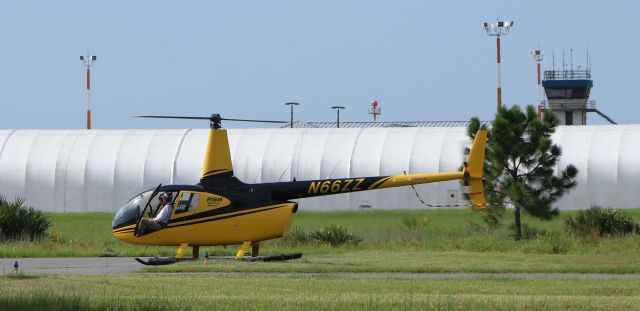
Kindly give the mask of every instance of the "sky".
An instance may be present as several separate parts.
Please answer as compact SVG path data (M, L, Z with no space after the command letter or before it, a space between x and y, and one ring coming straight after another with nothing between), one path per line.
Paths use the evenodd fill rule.
M481 25L483 21L511 20L515 22L511 34L502 38L503 103L508 106L534 104L536 100L535 64L528 50L539 48L546 52L542 68L551 69L554 50L557 68L562 66L562 50L568 66L573 48L573 66L585 64L587 49L591 55L594 84L591 97L602 111L620 123L640 123L640 109L634 89L640 84L639 2L632 1L260 1L0 1L0 97L2 129L26 128L76 129L85 127L86 102L85 75L79 56L88 52L99 57L92 71L93 128L208 128L197 121L135 119L132 115L147 114L207 116L214 112L229 118L289 120L289 107L283 104L291 101L300 102L295 111L295 119L306 121L335 121L334 105L346 106L341 113L341 121L370 121L367 111L371 99L379 100L382 110L381 121L466 120L474 116L487 120L492 120L496 107L496 88L495 39L486 35ZM265 126L229 122L222 124L228 128ZM598 116L590 114L587 122L594 124L606 123Z

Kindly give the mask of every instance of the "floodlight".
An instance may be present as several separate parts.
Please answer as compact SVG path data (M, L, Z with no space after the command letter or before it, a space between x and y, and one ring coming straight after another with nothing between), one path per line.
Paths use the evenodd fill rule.
M540 62L543 60L544 52L545 51L539 50L530 50L530 53L536 62Z
M346 108L343 106L332 106L331 109L336 109L337 113L337 128L341 127L340 126L340 110Z
M501 36L509 34L510 29L513 27L514 23L513 21L497 21L493 23L484 22L483 25L484 30L491 36Z
M290 127L293 128L293 107L301 104L297 103L298 102L287 102L289 103L285 103L285 105L289 105L291 109L291 110Z

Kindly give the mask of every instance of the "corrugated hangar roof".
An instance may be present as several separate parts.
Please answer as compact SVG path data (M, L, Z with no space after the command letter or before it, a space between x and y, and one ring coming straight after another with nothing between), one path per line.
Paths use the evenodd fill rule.
M363 128L386 127L467 127L470 121L380 121L378 122L340 122L340 128ZM296 121L292 124L294 128L337 128L337 122L325 122L303 121ZM491 121L480 121L484 124L489 124ZM282 128L290 127L290 123Z

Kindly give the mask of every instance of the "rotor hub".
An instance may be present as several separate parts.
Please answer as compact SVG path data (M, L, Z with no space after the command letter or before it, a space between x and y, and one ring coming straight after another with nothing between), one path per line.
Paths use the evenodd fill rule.
M221 128L221 123L222 119L220 115L218 114L212 114L210 120L210 128L213 129L217 130Z

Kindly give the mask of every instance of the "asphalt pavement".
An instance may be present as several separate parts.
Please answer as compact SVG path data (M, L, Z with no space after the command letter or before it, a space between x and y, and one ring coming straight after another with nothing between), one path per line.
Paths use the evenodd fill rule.
M640 279L640 274L583 273L467 273L463 272L449 273L297 273L293 272L285 273L259 272L206 272L202 273L170 273L174 274L193 274L225 276L244 276L248 277L278 275L291 276L353 278L368 278L372 279L389 278L414 279L479 279L483 278L502 279L558 279L567 278L590 279ZM68 257L64 258L5 258L0 260L3 275L12 273L14 264L17 260L21 272L28 274L63 274L86 275L121 274L125 274L142 271L145 266L135 261L133 257ZM210 261L211 266L216 263L214 261Z
M64 258L5 258L1 260L3 274L12 273L14 264L17 261L21 272L29 274L70 274L91 275L114 274L121 274L141 271L144 266L135 261L133 257L68 257Z

